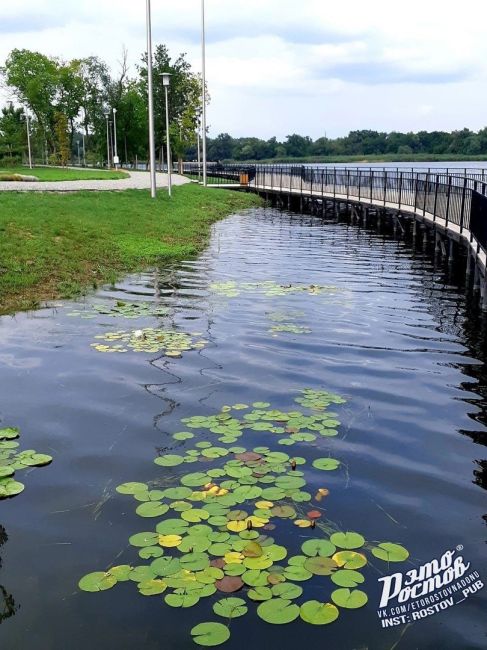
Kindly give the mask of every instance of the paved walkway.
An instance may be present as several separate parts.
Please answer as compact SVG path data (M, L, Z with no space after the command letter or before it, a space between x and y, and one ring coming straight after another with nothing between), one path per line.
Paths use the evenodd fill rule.
M12 182L0 182L0 191L10 191L71 192L83 190L96 191L108 190L117 191L132 189L150 189L150 174L147 172L142 172L130 171L128 178L113 180L88 180L66 181ZM167 174L156 173L156 184L158 188L167 188ZM190 182L187 178L173 173L172 178L173 185L181 185Z

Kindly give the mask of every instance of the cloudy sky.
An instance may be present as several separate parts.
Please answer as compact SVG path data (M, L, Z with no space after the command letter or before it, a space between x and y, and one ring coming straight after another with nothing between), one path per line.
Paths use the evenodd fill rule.
M483 0L464 0L460 5L452 0L410 0L402 4L384 0L348 0L344 2L315 0L206 0L207 28L207 75L212 99L208 119L212 136L225 131L235 136L284 137L293 131L316 138L325 134L333 138L354 129L401 130L450 130L467 127L477 130L487 125L487 3ZM145 0L0 0L0 59L2 63L12 48L27 48L67 59L97 54L115 68L125 45L133 66L145 48ZM154 42L165 42L173 53L186 52L196 71L200 69L200 0L152 0Z

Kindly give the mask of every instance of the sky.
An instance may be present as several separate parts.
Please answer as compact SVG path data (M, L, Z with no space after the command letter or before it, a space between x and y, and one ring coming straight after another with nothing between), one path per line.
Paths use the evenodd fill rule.
M451 0L410 0L401 4L383 0L333 0L206 0L207 76L211 99L207 117L211 136L225 131L234 136L276 137L281 140L293 132L314 138L344 136L352 129L371 129L383 131L453 130L465 127L477 130L487 125L487 1L465 0L460 4ZM127 48L133 71L145 47L145 0L0 0L0 66L13 48L26 48L65 59L99 55L116 71L123 47ZM185 51L196 72L201 70L201 0L152 0L153 43L165 42L174 56ZM0 91L0 99L6 100L5 91Z

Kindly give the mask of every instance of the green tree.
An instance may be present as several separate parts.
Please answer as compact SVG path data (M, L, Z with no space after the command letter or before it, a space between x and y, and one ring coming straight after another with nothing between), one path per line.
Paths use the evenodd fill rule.
M55 123L56 153L57 163L66 167L69 161L71 148L68 133L68 120L65 114L60 112L56 112L54 117Z
M9 164L12 165L20 163L26 139L25 115L23 108L15 108L11 102L7 106L2 108L0 115L0 164L5 165Z

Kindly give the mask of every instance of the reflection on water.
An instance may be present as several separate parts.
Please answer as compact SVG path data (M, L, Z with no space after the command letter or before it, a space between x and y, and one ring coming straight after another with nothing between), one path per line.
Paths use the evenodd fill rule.
M4 586L0 584L0 626L4 620L9 618L14 615L17 610L13 596L7 592L7 590ZM5 528L0 525L0 552L2 546L7 542L8 538ZM2 567L2 558L0 554L0 570Z
M157 598L143 597L122 585L106 594L84 594L75 589L79 578L95 568L134 562L127 539L140 529L140 519L114 487L128 481L150 482L161 475L152 461L156 455L185 452L189 443L171 436L181 430L180 420L197 414L214 415L223 404L269 402L279 410L288 407L291 395L305 386L346 396L339 436L334 439L334 451L348 472L336 480L326 516L344 530L360 530L367 539L399 541L409 550L414 567L462 544L465 558L478 571L485 565L485 517L487 392L485 321L451 273L387 235L268 209L235 216L215 226L209 248L196 260L132 277L87 299L87 307L120 301L154 303L168 312L127 321L122 314L108 315L98 308L90 319L67 315L86 306L82 303L0 319L1 418L18 423L28 447L43 449L56 460L51 466L28 473L26 493L0 504L3 522L9 532L8 560L2 570L2 583L8 585L23 608L1 627L0 638L8 649L64 650L68 638L70 650L188 648L187 630L201 620L213 620L212 609L170 610ZM456 606L406 627L382 630L376 611L381 589L372 575L368 606L327 626L264 626L250 611L244 622L233 621L229 650L278 646L288 650L301 644L304 632L310 646L347 650L366 647L376 650L484 648L486 589ZM206 347L185 351L181 359L145 351L103 355L89 347L96 335L147 327L201 333ZM249 289L230 296L212 290L211 285L233 287L271 286L279 296ZM293 453L308 458L312 451L324 455L326 447L321 440L293 445ZM283 322L306 325L311 332L280 331L276 337L268 329ZM337 287L336 293L275 290L291 286ZM264 432L254 432L256 444L267 444Z

